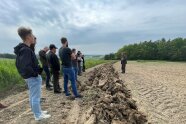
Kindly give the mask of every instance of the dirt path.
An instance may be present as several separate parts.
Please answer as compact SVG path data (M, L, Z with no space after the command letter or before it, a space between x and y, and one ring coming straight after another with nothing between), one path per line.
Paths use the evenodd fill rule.
M6 109L0 110L0 124L77 124L79 120L78 119L78 118L80 114L80 108L79 103L80 105L81 100L78 100L72 101L66 98L64 94L54 94L53 91L46 91L45 87L43 85L42 92L42 97L46 98L46 101L42 103L42 108L43 110L47 110L52 116L49 120L46 120L38 122L34 121L34 118L30 108L28 99L28 95L27 91L21 92L17 94L13 94L4 99L1 100L1 104L2 103L8 106ZM93 68L87 69L85 74L91 71L95 68L102 66L100 65L94 67ZM79 77L82 82L84 77L85 76L80 76L82 77ZM60 82L61 88L63 80L61 78Z
M137 102L138 107L139 109L147 114L149 122L153 123L154 124L186 124L186 63L161 62L129 62L127 65L126 74L121 74L120 66L119 62L114 65L114 66L116 70L120 73L120 77L124 80L128 87L131 91L133 95L133 97Z

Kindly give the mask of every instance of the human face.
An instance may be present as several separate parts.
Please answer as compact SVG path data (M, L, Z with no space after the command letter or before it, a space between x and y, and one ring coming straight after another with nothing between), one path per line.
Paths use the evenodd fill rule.
M54 48L52 49L53 53L56 53L56 49Z
M30 43L31 44L35 44L36 43L35 36L33 34L29 34L26 38L26 41Z

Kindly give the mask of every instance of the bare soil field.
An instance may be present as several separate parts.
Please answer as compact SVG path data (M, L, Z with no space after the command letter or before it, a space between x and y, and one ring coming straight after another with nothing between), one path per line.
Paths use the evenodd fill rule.
M106 64L104 65L100 65L93 68L87 70L79 79L78 88L82 95L84 96L83 99L77 99L72 101L65 97L63 93L58 95L53 93L52 91L46 91L44 87L43 88L42 97L46 98L46 100L42 102L42 109L47 111L53 116L49 119L43 120L38 122L34 120L34 118L29 106L28 100L28 96L27 91L22 92L17 94L8 96L7 98L1 99L1 102L9 107L0 111L0 124L143 124L147 123L147 120L145 114L139 111L135 101L132 99L132 95L130 90L125 86L125 82L122 81L118 74L113 67L113 64ZM61 87L63 81L61 78L60 83Z
M186 63L174 62L140 62L132 61L127 63L126 70L126 74L121 74L120 63L121 62L115 63L114 67L119 73L119 75L124 82L131 91L134 99L135 100L137 101L137 105L140 111L146 113L149 122L153 124L186 124Z

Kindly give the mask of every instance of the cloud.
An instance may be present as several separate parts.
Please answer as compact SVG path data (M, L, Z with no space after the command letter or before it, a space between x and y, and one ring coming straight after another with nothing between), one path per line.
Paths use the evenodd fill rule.
M117 51L121 47L126 44L147 40L156 40L163 37L167 38L184 37L186 36L186 7L185 9L186 1L184 0L155 0L157 1L142 0L138 1L134 0L96 0L92 1L88 0L39 0L2 0L0 4L1 11L0 12L0 52L13 52L13 47L21 41L17 34L17 28L20 26L26 26L31 27L38 40L37 51L43 47L53 43L60 47L60 38L63 36L67 37L70 42L71 47L76 47L88 54L103 54Z

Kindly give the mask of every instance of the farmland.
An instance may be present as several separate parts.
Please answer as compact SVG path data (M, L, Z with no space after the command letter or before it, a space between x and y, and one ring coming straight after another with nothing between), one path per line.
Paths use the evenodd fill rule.
M16 86L17 87L19 88L20 87L24 86L24 81L18 73L16 68L15 65L15 60L11 59L0 59L0 91L4 91ZM87 69L95 66L99 64L110 62L112 62L108 60L94 59L87 59L85 64Z
M126 74L120 74L120 76L125 83L132 92L134 100L136 100L140 110L147 114L148 120L153 124L155 123L160 124L174 124L176 123L181 124L185 124L186 122L186 76L185 78L186 72L186 63L184 62L178 62L156 61L144 61L140 60L142 61L130 61L127 65ZM120 64L116 63L114 66L116 70L120 71Z

